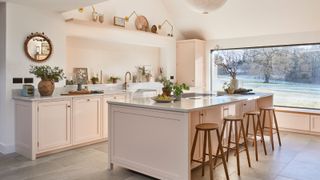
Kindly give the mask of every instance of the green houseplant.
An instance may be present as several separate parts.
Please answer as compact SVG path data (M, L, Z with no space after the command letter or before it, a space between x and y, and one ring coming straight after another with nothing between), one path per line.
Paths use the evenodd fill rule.
M176 98L177 101L180 101L181 100L181 96L183 92L183 90L189 90L189 86L188 86L184 83L180 84L176 83L173 87L173 93Z
M91 81L93 84L97 84L99 82L99 78L97 77L93 77L92 76Z
M163 95L170 96L171 96L171 95L173 88L173 83L169 80L165 78L164 77L161 81L161 82L163 85L162 92L163 90Z
M114 83L112 84L116 84L118 80L122 79L119 77L111 76L108 81Z
M58 67L53 67L53 68L47 65L42 65L44 66L31 66L29 71L30 73L35 75L37 78L41 78L41 80L38 85L38 90L41 96L50 96L53 94L55 86L54 83L59 81L60 80L64 79L64 75L63 70Z

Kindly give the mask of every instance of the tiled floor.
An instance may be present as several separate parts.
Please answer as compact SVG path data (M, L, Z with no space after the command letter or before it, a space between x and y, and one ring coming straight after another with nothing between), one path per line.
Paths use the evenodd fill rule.
M30 161L16 154L5 155L5 156L0 155L0 180L66 180L64 179L77 180L148 180L152 178L136 173L132 171L117 167L111 171L106 170L107 148L106 143L100 144L56 154L38 159L35 161ZM246 161L245 153L241 153L241 176L237 176L236 169L235 157L231 156L228 164L230 179L255 180L289 180L293 179L300 180L316 180L320 179L320 136L312 136L289 133L281 133L283 145L280 149L277 145L276 150L272 153L269 145L268 156L264 156L261 145L260 148L260 162L255 162L253 148L250 149L252 168L249 168ZM192 174L193 180L205 180L209 179L208 174L208 168L205 176L201 178L201 169L195 169ZM215 170L215 180L225 179L222 165Z

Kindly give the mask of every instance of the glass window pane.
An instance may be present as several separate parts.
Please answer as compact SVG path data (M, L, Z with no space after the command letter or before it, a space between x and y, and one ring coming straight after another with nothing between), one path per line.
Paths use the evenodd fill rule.
M241 80L240 86L248 89L252 89L256 92L269 92L274 93L274 104L280 106L311 108L320 109L320 44L309 44L307 45L277 46L278 47L258 47L238 49L213 50L211 64L214 68L215 59L224 55L225 54L231 54L242 55L243 63L240 63L237 69L237 79ZM212 73L212 82L211 86L213 90L222 90L223 83L230 81L230 75L222 68L218 66L216 73Z

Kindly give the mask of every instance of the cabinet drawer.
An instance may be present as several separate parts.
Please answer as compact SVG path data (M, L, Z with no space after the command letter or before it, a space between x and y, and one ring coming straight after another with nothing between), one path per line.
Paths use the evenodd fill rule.
M276 115L279 127L282 128L292 129L308 131L309 129L309 127L310 115L306 114L288 113L286 112L276 112Z

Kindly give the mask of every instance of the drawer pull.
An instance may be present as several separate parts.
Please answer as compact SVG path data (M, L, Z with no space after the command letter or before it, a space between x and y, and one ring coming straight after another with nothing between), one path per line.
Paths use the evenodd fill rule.
M87 102L91 101L89 100L91 99L87 99Z

